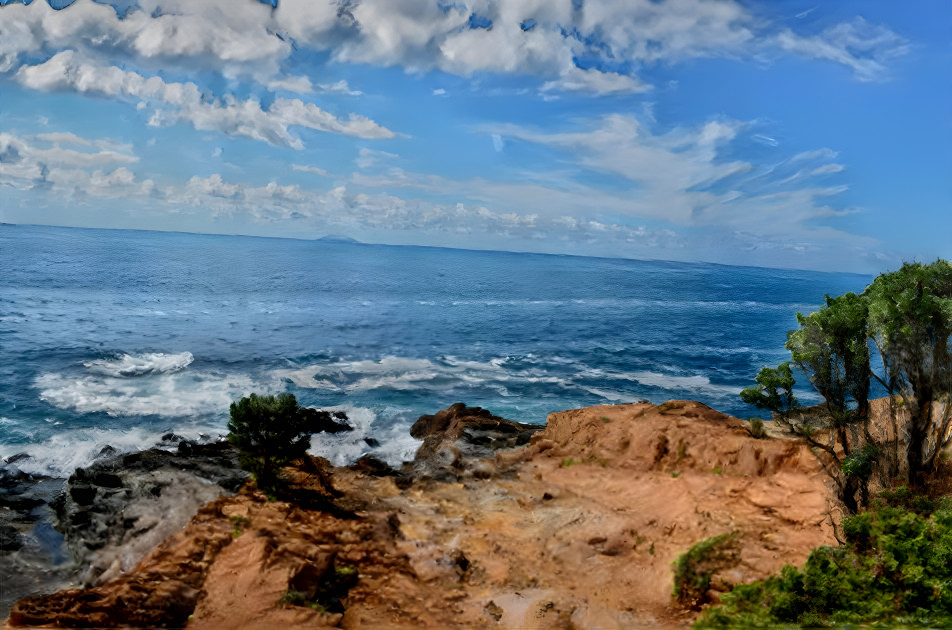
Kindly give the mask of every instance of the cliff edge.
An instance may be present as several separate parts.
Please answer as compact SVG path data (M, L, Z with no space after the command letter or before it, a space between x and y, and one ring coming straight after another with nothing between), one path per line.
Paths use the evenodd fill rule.
M629 628L677 626L694 618L698 608L735 584L763 578L789 563L802 564L812 547L835 543L831 518L832 496L813 453L796 439L752 439L745 423L692 401L672 401L657 406L646 403L595 407L550 414L544 430L455 406L416 428L428 450L400 472L368 459L346 469L315 458L288 470L289 491L272 502L252 485L205 505L186 527L160 544L133 569L97 586L19 600L7 622L13 626L182 627L191 629L300 627ZM672 598L672 562L698 542L725 533L733 534L731 552L710 568L708 590L689 602Z

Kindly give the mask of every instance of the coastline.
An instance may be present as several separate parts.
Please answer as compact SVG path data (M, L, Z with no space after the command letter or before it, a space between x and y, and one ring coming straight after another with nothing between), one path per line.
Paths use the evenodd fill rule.
M271 502L250 484L204 504L186 526L165 539L133 566L100 573L87 590L69 590L17 602L8 623L28 625L89 623L138 626L187 624L188 628L302 626L497 627L667 627L691 620L702 603L672 600L672 561L701 539L737 531L740 543L733 560L713 572L709 600L735 584L765 577L788 563L801 564L813 547L833 542L832 498L815 458L801 442L788 439L754 440L743 422L695 402L672 401L656 406L649 403L593 407L550 414L545 427L496 432L465 407L448 421L420 429L428 447L400 471L370 458L344 468L314 457L289 471L291 494ZM121 610L138 611L139 617L123 617Z

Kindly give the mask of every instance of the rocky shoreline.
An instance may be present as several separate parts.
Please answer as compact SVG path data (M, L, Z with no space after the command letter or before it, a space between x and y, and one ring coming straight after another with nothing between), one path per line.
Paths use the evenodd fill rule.
M419 419L410 433L423 441L415 460L396 470L368 456L347 468L313 457L288 470L288 490L271 501L244 478L228 445L181 442L174 453L153 450L107 458L71 476L67 492L52 503L63 538L61 545L76 560L71 579L78 587L21 599L11 606L10 626L247 628L294 627L668 627L692 619L698 607L732 585L764 577L788 563L801 564L812 547L833 542L832 498L813 454L797 439L752 439L745 423L694 402L673 401L657 406L647 403L597 407L550 414L546 427L516 423L461 404ZM740 542L730 560L712 571L710 591L695 603L672 600L671 562L697 541L731 531Z

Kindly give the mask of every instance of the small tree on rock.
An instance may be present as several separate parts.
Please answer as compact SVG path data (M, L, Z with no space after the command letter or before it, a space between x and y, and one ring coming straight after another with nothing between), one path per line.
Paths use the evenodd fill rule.
M277 487L279 469L294 460L303 457L310 445L309 419L301 411L293 394L286 393L276 396L260 396L253 394L231 404L228 439L239 451L239 461L242 468L252 473L259 487L266 491L272 491Z

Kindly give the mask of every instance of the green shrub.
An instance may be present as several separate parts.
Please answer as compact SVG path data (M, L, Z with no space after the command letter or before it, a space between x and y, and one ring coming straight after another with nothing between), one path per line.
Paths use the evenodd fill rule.
M763 420L758 417L750 418L750 428L749 426L750 435L756 439L761 439L766 437L766 433Z
M672 594L680 603L695 606L703 603L710 585L712 575L718 570L732 565L736 562L738 532L732 532L711 537L699 542L693 546L673 563L674 573L674 585Z
M272 492L278 487L278 469L294 460L303 457L310 445L309 424L292 394L287 393L276 396L260 396L253 394L231 404L228 441L239 449L239 464L253 475L259 487L266 492Z
M694 627L764 627L791 624L817 627L848 624L893 624L940 627L952 625L952 505L947 501L931 505L935 509L929 514L889 503L907 503L921 510L930 505L929 501L917 500L905 489L886 494L887 500L876 502L871 510L843 520L846 543L838 547L820 547L813 551L802 569L786 566L780 574L759 582L739 586L721 597L721 605L705 610Z

